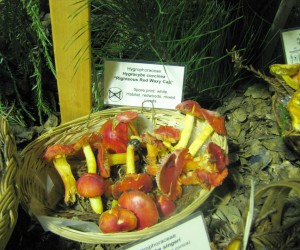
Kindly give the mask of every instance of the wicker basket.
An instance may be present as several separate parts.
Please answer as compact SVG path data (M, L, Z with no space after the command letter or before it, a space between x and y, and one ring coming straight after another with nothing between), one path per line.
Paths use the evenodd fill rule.
M49 200L47 193L47 186L43 180L46 178L44 173L53 168L47 163L42 160L42 156L46 148L50 145L58 143L71 143L77 140L85 133L98 130L106 121L122 111L129 110L133 110L143 115L153 122L155 126L162 125L169 125L182 129L185 116L176 111L171 110L151 109L147 109L128 107L119 107L104 110L59 126L47 132L28 145L21 153L22 168L20 172L19 180L20 190L22 194L21 201L22 205L31 215L36 216L46 215L51 216L55 207L57 201ZM61 224L53 223L49 219L46 223L46 228L54 233L69 239L81 242L97 244L124 243L137 240L165 230L190 214L198 208L209 196L214 189L208 190L197 187L186 195L179 199L179 203L181 203L181 207L177 213L169 218L160 222L152 227L138 231L108 234L104 234L100 232L84 232L84 230L78 230L72 227ZM215 133L209 140L213 141L219 145L227 152L227 143L226 138ZM194 131L194 136L200 132L206 122L197 121ZM60 200L64 194L60 192Z
M14 136L8 125L7 121L4 118L0 117L0 172L0 212L1 210L0 219L0 249L5 249L8 242L15 226L18 216L18 211L19 199L17 190L16 185L16 175L18 170L19 164L17 153L16 145Z

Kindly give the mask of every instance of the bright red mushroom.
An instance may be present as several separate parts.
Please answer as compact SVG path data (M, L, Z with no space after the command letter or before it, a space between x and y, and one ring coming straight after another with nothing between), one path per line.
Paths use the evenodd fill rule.
M187 161L186 160L189 155L187 148L182 148L174 151L170 154L165 157L160 164L159 170L156 176L156 180L159 190L171 200L175 200L180 197L182 193L182 189L179 180L183 168Z
M137 136L139 135L135 126L133 122L137 119L138 115L138 113L134 111L124 111L117 115L116 116L116 120L119 120L117 121L122 122L128 124L130 130L132 134L132 135Z
M129 232L128 231L134 230L137 226L137 218L135 214L131 211L127 209L117 206L116 206L111 209L104 212L100 215L99 222L99 226L100 230L104 233Z
M128 192L124 192L120 197L118 200L119 206L126 209L130 210L136 215L137 219L137 225L136 230L141 230L145 228L150 227L157 223L159 218L159 213L155 202L154 199L145 193L140 191L130 191Z
M79 178L77 181L76 185L79 195L86 198L89 198L90 204L92 209L95 213L100 214L103 212L103 205L101 196L105 191L105 183L102 177L95 173L87 173Z
M96 173L97 169L96 159L94 153L92 146L94 146L101 142L102 139L99 133L97 132L93 132L83 135L74 145L74 149L78 151L78 150L82 149L84 153L86 160L87 167L88 169L88 173Z
M206 151L203 155L199 156L200 160L192 159L195 161L189 161L185 167L183 173L180 177L180 181L182 185L199 185L205 188L209 189L213 186L218 186L222 184L223 180L227 177L228 173L228 169L226 167L229 163L228 155L226 153L220 146L212 142L210 142L207 147Z
M176 206L174 202L166 196L165 195L161 195L157 197L156 198L156 202L160 216L161 217L167 218L174 214L175 210L176 210Z
M220 172L229 164L229 160L228 156L224 150L218 145L216 143L210 142L207 147L207 150L210 156L209 161L210 163L215 164L217 171Z
M183 129L182 129L179 142L175 145L175 149L183 148L187 146L191 136L193 129L195 120L195 116L201 119L203 119L203 117L201 111L202 109L200 105L195 101L191 100L187 100L179 104L175 107L178 110L183 113L185 113L185 120Z
M151 177L147 174L143 173L132 173L134 174L129 174L125 176L121 179L116 182L112 187L112 194L115 199L118 199L123 192L135 190L140 191L147 193L152 191L153 185L153 181Z
M75 202L76 200L77 189L76 188L76 181L73 175L71 167L67 161L66 157L71 155L75 155L76 151L71 145L61 144L57 144L55 145L49 146L43 156L43 159L47 161L52 161L63 182L65 191L64 200L65 204L71 204Z
M102 143L109 153L125 153L127 148L127 143L129 139L128 132L128 125L124 123L121 122L115 125L116 121L112 119L109 119L102 125L100 129L100 133L102 137Z
M201 112L207 123L203 129L200 133L194 140L189 147L189 151L193 157L194 156L195 156L198 151L206 141L212 134L214 132L218 133L220 135L224 136L227 134L225 126L225 118L212 111L207 110L202 108Z
M178 142L180 138L180 130L172 126L168 126L160 125L158 128L154 129L153 134L157 139L161 140L166 147L171 151L173 151L173 147L172 145Z

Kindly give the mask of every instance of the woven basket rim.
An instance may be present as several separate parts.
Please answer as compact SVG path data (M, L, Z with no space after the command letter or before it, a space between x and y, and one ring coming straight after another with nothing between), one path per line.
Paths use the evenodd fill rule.
M121 107L115 107L90 114L59 126L43 134L34 141L27 145L20 154L22 162L23 171L21 171L20 182L22 193L27 195L22 195L21 204L28 213L32 212L30 208L29 201L25 197L32 196L33 188L26 183L28 176L31 177L26 168L31 164L29 158L35 154L37 150L41 150L41 146L45 148L46 147L45 143L49 145L54 141L53 137L56 138L60 135L65 140L69 140L69 132L78 129L81 125L88 130L95 128L95 121L103 121L112 117L118 113L125 110L133 110L147 116L148 119L155 119L155 122L160 121L173 124L183 123L185 115L176 110L156 109L146 109L135 107ZM183 210L167 219L160 222L149 228L138 231L126 232L109 234L88 232L84 232L68 227L60 227L50 223L47 227L52 232L66 238L76 241L95 244L108 244L125 243L145 238L158 233L169 228L188 215L195 211L210 195L214 191L214 187L209 190L201 189L196 200L192 202ZM228 152L226 137L221 137L215 133L217 135L213 139L221 141L221 147ZM32 168L39 168L33 164ZM37 217L37 214L33 213L32 215ZM201 125L197 124L197 129Z
M19 198L19 194L16 183L17 173L19 169L19 158L17 155L17 149L14 135L12 131L6 118L0 115L0 167L1 171L0 178L0 209L1 213L0 220L1 227L0 228L0 249L4 249L6 246L12 234L16 224L18 217Z

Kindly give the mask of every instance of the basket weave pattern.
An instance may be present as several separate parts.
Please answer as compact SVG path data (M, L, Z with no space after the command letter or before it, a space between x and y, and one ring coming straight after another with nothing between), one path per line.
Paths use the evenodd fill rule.
M16 177L19 165L15 140L13 133L9 127L7 122L4 118L0 117L0 150L1 148L0 157L0 222L0 249L4 249L12 233L18 218L18 211L19 199L17 190L16 185Z
M45 170L49 168L49 163L43 161L42 156L46 148L51 145L59 143L71 144L85 134L98 130L105 122L121 112L127 110L131 110L135 111L151 120L156 126L163 125L173 126L182 129L185 120L185 116L176 111L156 109L146 110L141 108L125 107L119 107L94 113L89 116L80 118L57 127L52 130L45 133L30 144L21 152L22 168L19 182L22 195L21 199L22 205L26 208L28 212L34 215L50 215L55 207L53 201L50 201L47 196L44 174ZM49 223L48 227L53 232L69 239L77 241L95 244L106 243L125 243L143 238L167 229L196 210L209 196L214 189L208 190L198 188L197 192L193 192L193 197L186 202L182 202L181 207L177 213L169 218L160 222L154 226L139 231L107 234L91 232L84 232L68 227L62 227ZM210 140L215 142L227 152L227 143L226 138L214 133ZM194 136L198 134L204 126L203 122L197 121L193 132Z

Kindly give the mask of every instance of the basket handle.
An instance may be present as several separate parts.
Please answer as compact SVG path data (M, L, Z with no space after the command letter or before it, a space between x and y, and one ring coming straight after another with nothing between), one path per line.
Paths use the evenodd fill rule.
M64 123L85 115L89 114L91 110L91 49L89 21L90 15L89 4L88 0L77 1L69 0L49 0L52 29L54 52L60 108L61 118L61 122Z

